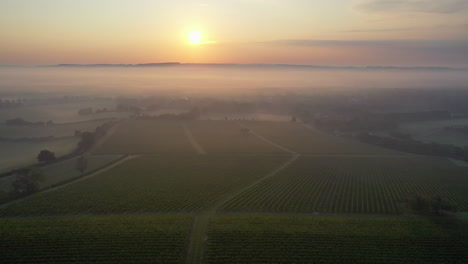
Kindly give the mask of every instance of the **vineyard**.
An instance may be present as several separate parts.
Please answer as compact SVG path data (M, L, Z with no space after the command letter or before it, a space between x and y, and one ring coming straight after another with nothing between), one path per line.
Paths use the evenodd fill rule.
M468 234L467 229L468 222L461 222L451 219L441 219L373 217L349 217L275 216L228 216L212 217L208 234L208 248L205 263L364 263L464 263L468 259L467 244Z
M438 195L446 198L461 210L468 210L468 169L454 166L447 161L437 159L406 157L381 157L377 158L337 157L302 157L291 166L280 173L238 196L226 204L223 209L230 212L263 212L286 213L352 213L393 214L402 212L402 201L411 194L418 194L430 197Z
M99 175L64 187L50 192L39 193L24 201L12 205L0 210L0 216L37 215L84 214L108 214L127 213L196 211L214 202L222 196L266 175L288 158L283 156L272 156L262 157L210 155L162 156L154 156L148 155L129 161Z
M299 123L283 122L269 122L247 121L243 121L242 124L264 137L282 146L302 154L338 155L401 155L402 153L352 141L345 139L328 135L311 130Z
M99 148L94 151L95 154L151 154L155 153L160 154L189 153L195 153L195 151L186 137L181 123L176 121L159 121L137 120L130 120L121 124L111 136Z
M189 123L188 127L196 139L208 153L285 153L282 150L265 142L241 127L239 125L237 121L194 121Z
M179 263L183 262L186 241L190 231L191 217L182 215L176 216L104 216L94 217L90 216L74 217L30 218L0 218L0 254L2 263Z

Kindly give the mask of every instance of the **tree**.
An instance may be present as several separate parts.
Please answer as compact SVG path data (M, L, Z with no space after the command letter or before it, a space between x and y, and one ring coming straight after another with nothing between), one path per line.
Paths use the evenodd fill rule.
M20 171L14 182L12 184L15 193L21 195L26 195L39 191L40 186L38 185L45 180L45 176L40 170L36 169L25 169L21 171Z
M50 162L56 160L55 153L48 150L43 150L38 154L37 159L40 162Z
M76 163L75 168L80 171L82 175L86 170L88 166L88 162L86 158L83 155L78 158Z

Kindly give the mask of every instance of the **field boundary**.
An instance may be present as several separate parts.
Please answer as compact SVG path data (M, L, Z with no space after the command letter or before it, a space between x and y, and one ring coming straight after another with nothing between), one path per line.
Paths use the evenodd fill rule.
M207 154L207 153L195 138L189 129L186 124L184 124L182 125L186 136L192 146L196 151L198 154L203 155Z
M298 154L294 154L290 159L286 161L273 171L261 178L225 196L198 214L194 216L192 230L190 234L190 239L187 251L187 256L186 263L191 264L198 264L203 263L205 250L205 244L208 238L207 235L208 227L211 216L215 215L219 207L238 195L250 189L286 168L296 161L301 156Z
M108 164L96 169L92 170L88 172L83 176L76 177L68 180L64 182L56 184L48 188L44 189L40 191L27 196L10 201L0 205L0 210L14 204L30 199L34 198L35 196L39 194L57 190L67 186L84 180L95 176L101 173L111 169L131 159L140 157L136 155L132 156L128 155L124 155L115 160Z

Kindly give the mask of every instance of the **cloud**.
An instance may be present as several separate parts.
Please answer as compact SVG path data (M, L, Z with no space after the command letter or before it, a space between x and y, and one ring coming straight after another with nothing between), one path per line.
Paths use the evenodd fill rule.
M424 50L428 52L459 53L468 54L468 40L463 39L453 40L319 40L297 39L287 39L283 40L278 40L259 42L256 44L279 46L319 47L342 48L382 48L388 50L410 50L417 51Z
M355 33L376 32L392 32L413 31L427 30L440 29L464 29L468 27L468 24L449 25L447 24L441 24L437 25L420 27L409 27L389 28L385 28L363 29L358 29L342 30L338 32L351 33Z
M356 10L367 13L433 13L446 14L459 12L463 10L468 8L468 0L360 0L353 6Z

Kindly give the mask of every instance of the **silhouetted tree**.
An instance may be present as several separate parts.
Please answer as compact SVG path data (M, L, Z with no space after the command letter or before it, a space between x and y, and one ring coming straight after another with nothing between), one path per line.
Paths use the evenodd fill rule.
M41 150L37 157L38 162L50 162L56 160L55 153L48 150Z

